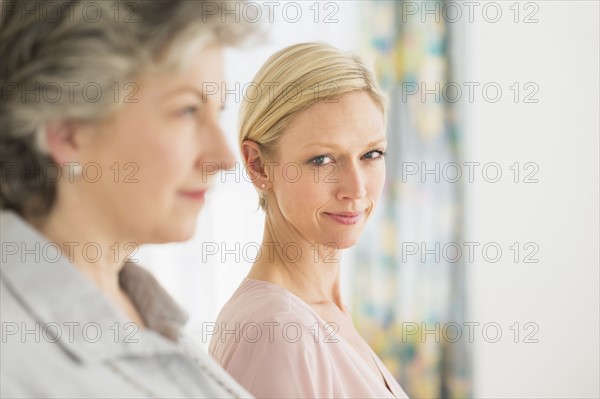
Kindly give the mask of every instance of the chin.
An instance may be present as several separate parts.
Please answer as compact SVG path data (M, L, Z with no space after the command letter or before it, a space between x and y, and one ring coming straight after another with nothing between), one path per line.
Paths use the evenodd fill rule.
M192 238L196 232L197 228L198 218L200 212L198 211L187 212L176 216L168 220L165 225L165 231L170 231L170 242L177 242L186 241Z
M145 241L141 244L164 244L178 242L183 242L188 240L192 238L194 234L194 231L175 231L172 230L168 231L163 231L155 235L151 238Z
M325 245L333 243L336 245L336 249L341 250L350 248L354 246L358 241L358 237L352 236L336 237L332 239L331 240L331 236L327 239L322 240L322 245Z
M196 217L190 217L189 220L182 221L172 220L164 224L156 230L156 233L153 238L152 243L157 244L186 241L192 238L196 231Z
M195 233L195 229L185 229L187 230L182 230L172 234L169 240L164 242L181 242L190 240L194 235Z
M333 231L327 236L331 239L329 240L334 242L338 245L339 249L347 249L355 246L358 242L364 230L364 225L360 224L359 225L349 226L344 226L341 230Z
M356 245L357 241L358 240L355 240L351 241L346 241L338 243L338 249L340 249L341 250L350 248Z

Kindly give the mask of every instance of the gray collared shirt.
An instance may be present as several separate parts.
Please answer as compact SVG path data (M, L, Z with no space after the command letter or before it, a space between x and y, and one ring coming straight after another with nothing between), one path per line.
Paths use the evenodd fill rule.
M126 319L124 315L93 283L80 273L60 250L14 212L2 211L0 215L1 268L0 273L0 315L2 336L0 355L0 394L5 397L251 397L228 374L188 337L182 331L188 317L149 272L135 264L127 263L120 272L120 282L149 328L141 329Z

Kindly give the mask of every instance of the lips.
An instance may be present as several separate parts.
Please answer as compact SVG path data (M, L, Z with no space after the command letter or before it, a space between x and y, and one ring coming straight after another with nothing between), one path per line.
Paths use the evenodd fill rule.
M327 217L336 222L345 225L352 225L357 223L361 219L364 214L364 210L359 212L326 212L324 213Z
M206 191L207 190L183 190L185 191L180 191L180 195L188 199L196 201L203 201L205 197Z

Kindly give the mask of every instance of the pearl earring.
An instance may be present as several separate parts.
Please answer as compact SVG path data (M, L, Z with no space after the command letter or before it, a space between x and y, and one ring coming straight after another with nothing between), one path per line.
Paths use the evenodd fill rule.
M261 185L261 189L262 187L264 189L266 186L265 182L264 184L263 182Z

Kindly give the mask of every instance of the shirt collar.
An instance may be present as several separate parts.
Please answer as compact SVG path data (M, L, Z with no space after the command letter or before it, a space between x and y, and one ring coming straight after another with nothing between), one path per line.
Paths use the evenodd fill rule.
M1 277L5 286L40 325L46 328L44 337L48 342L48 336L81 361L103 361L115 357L136 355L142 356L177 351L177 346L171 341L176 341L188 317L149 272L134 263L126 263L119 276L121 285L127 293L143 318L149 329L139 329L115 305L58 250L58 246L51 242L14 212L2 210L0 214L0 241L2 246ZM30 331L34 326L26 326Z

